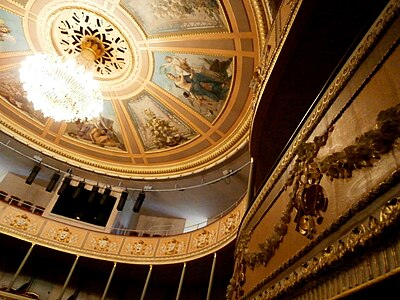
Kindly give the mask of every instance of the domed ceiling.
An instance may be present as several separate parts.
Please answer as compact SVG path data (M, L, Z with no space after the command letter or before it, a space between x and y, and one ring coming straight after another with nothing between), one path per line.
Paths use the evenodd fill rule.
M81 1L14 0L2 2L0 13L0 129L7 134L45 154L72 165L101 174L113 175L123 178L173 178L197 173L223 162L247 145L248 133L251 120L251 108L252 96L249 87L253 72L258 63L259 43L257 32L260 25L255 22L254 5L248 1L186 0L165 1L161 0ZM58 122L46 117L29 102L19 79L19 66L24 57L37 53L52 53L65 57L77 57L81 51L81 41L87 37L101 40L104 47L104 54L95 60L92 72L101 85L104 101L103 113L97 119L72 122Z

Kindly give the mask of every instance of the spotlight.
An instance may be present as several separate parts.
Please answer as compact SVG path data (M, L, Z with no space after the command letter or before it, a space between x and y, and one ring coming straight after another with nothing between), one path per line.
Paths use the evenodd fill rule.
M75 190L73 194L72 198L75 198L73 199L77 198L84 187L85 186L85 182L83 181L82 181L78 183L78 185Z
M71 177L65 177L61 186L57 193L59 195L63 194L65 191L65 190L69 185L72 179Z
M106 187L103 193L103 195L100 201L100 205L103 205L105 203L106 199L110 194L111 193L111 189L110 187Z
M89 203L93 202L97 192L99 191L99 186L97 185L95 186L93 186L90 194L88 200Z
M27 184L31 185L39 172L41 170L41 166L39 165L35 165L31 171L31 172L25 182Z
M50 181L47 186L46 189L47 192L52 192L60 177L60 173L58 172L57 172L53 174L50 180Z
M117 208L118 211L122 211L123 209L128 196L128 192L129 191L125 190L121 192L121 194L119 202Z
M139 212L140 209L142 205L145 198L145 193L142 191L141 191L138 196L134 206L133 208L133 212Z

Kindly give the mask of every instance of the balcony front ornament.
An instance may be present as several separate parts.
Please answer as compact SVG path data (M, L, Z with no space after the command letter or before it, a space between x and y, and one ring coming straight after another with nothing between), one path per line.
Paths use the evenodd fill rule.
M335 152L323 158L317 158L318 152L326 143L330 134L333 130L333 126L329 126L327 130L320 136L316 136L312 142L307 142L300 145L294 165L285 184L285 189L292 188L286 208L275 225L273 233L263 242L259 244L259 251L249 251L248 246L252 232L243 233L238 242L237 259L252 269L261 265L265 266L274 254L287 232L288 226L291 220L291 213L295 207L297 212L295 219L297 231L309 239L313 239L317 231L316 224L321 224L323 220L322 212L326 212L328 201L323 188L320 184L321 178L325 175L331 180L351 178L356 170L373 167L374 162L378 161L381 157L394 149L400 136L400 104L379 112L373 128L355 139L354 143L341 151ZM239 276L234 274L235 278Z

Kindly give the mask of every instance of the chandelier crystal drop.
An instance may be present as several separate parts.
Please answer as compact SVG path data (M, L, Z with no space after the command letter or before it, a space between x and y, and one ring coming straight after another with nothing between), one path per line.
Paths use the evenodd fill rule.
M92 119L99 116L103 108L103 98L101 93L99 84L83 64L78 64L75 59L68 59L54 55L42 54L36 54L27 58L21 63L20 74L20 79L27 94L27 99L33 103L34 109L42 111L45 117L53 118L56 121L64 121L69 122L79 120Z

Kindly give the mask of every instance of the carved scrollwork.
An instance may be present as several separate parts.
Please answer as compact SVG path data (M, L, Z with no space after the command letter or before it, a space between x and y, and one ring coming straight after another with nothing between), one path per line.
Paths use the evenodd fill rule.
M290 292L291 288L301 282L306 282L311 278L313 278L326 270L330 266L341 261L345 257L349 255L355 255L364 248L372 244L374 239L379 237L387 230L391 228L395 228L400 218L400 196L386 202L375 214L379 216L379 220L376 216L371 216L366 219L360 224L356 226L336 242L321 251L308 261L304 263L291 273L258 294L254 299L272 299L278 297L282 297L284 293ZM373 279L372 274L365 280Z
M274 227L274 232L263 242L259 244L259 251L250 252L247 247L251 232L242 235L239 245L243 262L252 269L260 265L266 265L277 249L287 231L291 212L295 207L297 212L294 219L297 231L311 240L314 236L317 224L321 224L323 220L322 212L327 211L328 201L324 189L319 183L324 174L332 180L352 177L354 170L373 166L373 162L380 159L382 155L394 149L397 140L400 136L400 104L391 108L381 111L378 115L373 129L356 138L354 144L347 147L324 158L316 160L319 151L326 143L333 126L328 128L322 135L316 137L310 142L303 143L298 149L296 160L285 184L285 189L291 188L287 207ZM368 231L363 227L355 228L346 243L340 242L337 246L336 256L342 256L344 249L354 249L360 244L365 244L365 231L370 235L374 233L374 228L379 228L380 221L371 216L368 225ZM394 211L394 206L387 205L380 216L381 223L388 219Z

